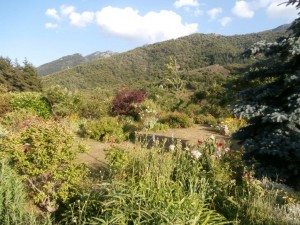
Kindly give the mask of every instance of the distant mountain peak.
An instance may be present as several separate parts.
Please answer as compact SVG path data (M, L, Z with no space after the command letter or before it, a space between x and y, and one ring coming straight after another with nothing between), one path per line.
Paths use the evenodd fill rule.
M102 58L106 58L111 56L117 54L117 53L108 50L103 52L97 51L91 54L84 56L81 55L83 54L77 53L70 55L64 56L58 59L42 65L38 67L37 66L37 71L40 76L43 76L57 72L67 69L73 68L74 67L88 62L93 60L97 60Z

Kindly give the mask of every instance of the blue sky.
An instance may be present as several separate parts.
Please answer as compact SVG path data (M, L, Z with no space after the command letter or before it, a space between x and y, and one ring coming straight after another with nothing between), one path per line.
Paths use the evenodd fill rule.
M285 0L109 0L21 0L0 0L0 25L1 29L0 40L0 56L6 57L23 62L26 57L35 67L66 55L77 53L85 55L98 51L111 50L117 52L123 52L140 46L196 33L216 33L226 35L242 34L256 32L274 28L280 25L288 23L297 17L297 12L293 6L278 5Z

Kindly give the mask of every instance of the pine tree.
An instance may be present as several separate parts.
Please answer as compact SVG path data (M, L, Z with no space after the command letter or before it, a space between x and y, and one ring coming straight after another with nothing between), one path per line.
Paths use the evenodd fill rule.
M253 64L249 71L242 77L243 81L247 81L253 85L239 93L239 101L232 109L237 116L246 118L249 125L241 129L233 136L242 141L245 151L244 157L246 161L254 165L257 177L267 176L273 179L295 185L300 185L300 37L300 20L298 17L290 28L292 32L287 38L282 38L273 43L269 43L262 41L255 44L247 53L250 56L259 57L259 62ZM286 4L295 6L299 11L300 5L300 0L289 0Z

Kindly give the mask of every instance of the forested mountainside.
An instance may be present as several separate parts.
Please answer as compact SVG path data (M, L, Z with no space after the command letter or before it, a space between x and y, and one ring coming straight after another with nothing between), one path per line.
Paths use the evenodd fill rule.
M69 69L76 66L86 63L90 61L99 59L109 57L117 53L110 51L101 52L99 51L94 52L94 53L84 56L78 53L71 55L65 56L53 61L42 65L38 67L37 66L37 71L40 76L44 76L53 73L58 72L65 69Z
M171 57L175 58L180 67L179 70L185 72L215 64L225 65L235 63L247 63L248 61L242 57L242 53L254 43L263 40L274 42L280 36L288 35L285 30L279 28L279 31L268 31L243 35L225 36L214 34L196 34L176 39L153 44L140 47L130 51L110 57L86 63L68 70L61 71L47 76L43 78L43 85L48 86L58 84L73 89L91 89L97 87L115 87L127 85L136 86L141 86L159 79L163 74L165 69L165 65L169 62Z

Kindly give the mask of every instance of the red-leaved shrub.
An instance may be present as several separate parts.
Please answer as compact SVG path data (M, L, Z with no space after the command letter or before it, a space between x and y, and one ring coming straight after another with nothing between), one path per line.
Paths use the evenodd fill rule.
M143 90L139 90L121 89L116 95L112 103L112 111L114 115L126 115L136 117L138 112L137 112L136 108L139 104L145 100L145 93Z

